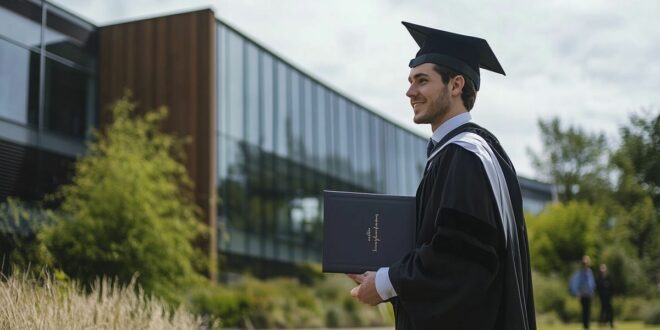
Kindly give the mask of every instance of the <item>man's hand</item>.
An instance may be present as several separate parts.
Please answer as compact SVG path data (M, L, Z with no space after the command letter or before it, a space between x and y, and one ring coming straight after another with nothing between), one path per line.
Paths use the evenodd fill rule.
M376 289L375 282L376 272L369 271L362 274L346 274L358 284L360 284L357 287L353 288L350 292L352 296L361 302L373 306L377 305L383 301L378 293Z

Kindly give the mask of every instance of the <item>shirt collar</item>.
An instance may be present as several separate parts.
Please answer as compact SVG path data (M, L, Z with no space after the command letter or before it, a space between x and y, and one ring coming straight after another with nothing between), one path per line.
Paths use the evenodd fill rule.
M440 141L450 132L460 126L471 121L471 116L469 112L464 112L453 117L446 121L437 128L434 132L431 138L436 144Z

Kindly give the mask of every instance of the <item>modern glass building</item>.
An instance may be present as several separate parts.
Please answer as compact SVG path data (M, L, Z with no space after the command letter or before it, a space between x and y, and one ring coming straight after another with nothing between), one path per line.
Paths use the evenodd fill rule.
M84 153L84 139L96 121L96 86L97 76L95 26L46 2L34 1L1 1L0 6L0 197L15 196L28 201L41 199L44 194L51 192L60 184L67 181L70 174L70 165L75 156Z
M143 110L166 104L170 109L170 115L163 127L170 132L191 137L193 142L187 148L186 166L195 184L195 196L213 233L204 245L213 260L221 252L229 264L237 267L258 261L276 265L320 260L322 233L322 191L326 189L413 195L423 171L426 139L378 115L277 55L216 18L211 10L203 10L97 27L46 2L32 0L0 2L0 192L0 197L15 196L25 199L38 199L68 178L72 158L84 152L83 143L89 128L107 121L100 110L123 95L125 89L130 88ZM531 211L538 211L553 198L551 185L521 178L525 206ZM214 277L216 269L212 266L209 276Z
M217 137L218 141L218 195L222 202L218 213L221 223L227 230L230 239L222 240L221 249L229 252L285 261L320 260L321 240L322 190L327 189L414 195L424 165L425 139L385 119L298 69L222 22L217 22L218 93Z

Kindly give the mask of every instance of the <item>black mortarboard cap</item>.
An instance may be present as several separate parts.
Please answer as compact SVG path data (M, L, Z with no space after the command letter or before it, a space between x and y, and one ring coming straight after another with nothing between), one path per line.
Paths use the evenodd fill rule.
M505 75L504 71L486 40L480 38L453 33L426 27L406 22L402 22L416 42L420 48L415 58L410 61L409 66L412 68L424 63L432 63L446 67L466 76L474 83L476 90L479 90L480 82L479 68L481 68Z

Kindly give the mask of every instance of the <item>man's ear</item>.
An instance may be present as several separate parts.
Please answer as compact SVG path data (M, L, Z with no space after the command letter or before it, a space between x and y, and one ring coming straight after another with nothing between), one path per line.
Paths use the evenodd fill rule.
M450 81L451 85L450 88L451 96L459 96L462 94L462 90L465 84L465 78L461 75L457 75Z

